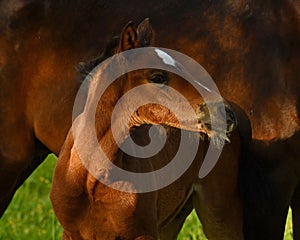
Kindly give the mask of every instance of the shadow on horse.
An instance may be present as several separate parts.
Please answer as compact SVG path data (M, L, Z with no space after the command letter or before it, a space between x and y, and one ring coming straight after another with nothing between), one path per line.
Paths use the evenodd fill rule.
M294 238L297 239L299 234L299 173L300 169L298 149L299 145L299 102L300 83L298 77L299 55L299 1L222 1L200 1L192 0L187 3L178 1L152 1L148 2L132 1L123 4L118 1L75 1L71 4L61 1L8 1L0 1L1 34L0 41L1 112L0 119L0 156L1 212L4 212L15 191L50 152L59 153L71 124L72 107L80 84L76 79L77 74L74 68L78 63L98 55L99 49L105 45L106 41L118 32L122 24L132 18L136 22L149 16L156 29L157 37L156 45L180 51L195 59L208 71L215 81L223 97L234 103L249 117L252 127L252 137L254 142L249 162L243 166L241 183L245 200L245 239L282 239L288 206L292 206L294 222ZM261 178L266 184L266 188L261 189Z

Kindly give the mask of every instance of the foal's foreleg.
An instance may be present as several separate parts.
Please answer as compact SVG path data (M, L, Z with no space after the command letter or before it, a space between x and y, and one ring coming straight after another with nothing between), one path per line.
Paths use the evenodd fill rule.
M172 240L177 239L177 237L187 217L191 212L193 209L193 198L191 195L185 204L173 220L165 226L159 230L159 235L161 240Z
M238 170L239 148L234 142L239 140L236 135L232 137L232 143L225 146L221 155L215 167L205 178L198 181L196 185L196 193L194 196L194 206L203 226L203 229L205 234L209 240L239 240L243 239L243 231L242 206L238 191Z

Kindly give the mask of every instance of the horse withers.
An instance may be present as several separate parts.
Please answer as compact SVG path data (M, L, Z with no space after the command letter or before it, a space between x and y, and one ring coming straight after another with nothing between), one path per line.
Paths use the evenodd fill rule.
M233 131L237 125L234 113L224 101L226 116L219 115L220 102L210 102L211 116L202 97L192 85L178 75L159 69L141 69L129 72L121 76L107 88L96 105L93 121L86 119L85 114L95 94L96 83L100 83L105 80L98 77L111 66L104 64L104 68L92 71L89 75L89 88L84 110L74 121L60 154L53 178L53 183L50 195L54 210L63 228L63 239L175 239L187 215L195 208L202 223L206 236L210 239L243 239L242 218L242 207L238 191L238 170L241 153L240 137L238 131ZM138 191L133 183L134 179L125 180L119 177L113 177L115 169L95 162L101 161L95 157L101 156L124 170L136 173L144 173L137 178L140 183L146 182L146 173L158 170L170 164L177 153L183 133L188 134L188 146L192 146L194 142L200 142L191 163L178 179L162 188ZM154 34L148 20L144 20L135 31L131 22L124 28L119 39L114 45L115 49L107 49L105 53L122 53L127 50L150 46L153 42ZM129 136L140 146L149 145L151 128L157 125L163 125L166 129L156 131L156 137L160 138L166 133L165 146L153 156L141 157L132 156L121 150L117 143L126 141ZM198 178L199 170L209 146L209 138L216 144L221 140L228 139L229 132L231 144L226 144L216 165L204 179ZM170 88L176 90L186 99L197 119L195 124L179 98L172 97ZM226 127L225 134L211 127L211 119L215 113L216 118L226 117ZM131 97L121 101L122 107L118 109L116 119L111 118L122 96L139 87L143 87ZM134 111L130 112L131 105L140 98L144 99L148 97L153 103L141 105ZM96 129L97 144L92 144L89 134L89 123ZM87 71L81 66L81 72L89 72L95 64L103 60L103 56L86 65ZM179 158L183 165L188 161L190 148ZM169 108L178 109L183 120L180 122ZM172 60L166 52L161 61L165 63ZM153 187L165 180L152 178ZM104 155L94 155L100 145ZM172 169L169 178L177 174L177 169ZM134 146L129 145L132 152L138 151ZM74 123L79 126L74 134ZM113 128L117 128L117 133L113 135ZM163 104L157 104L158 97ZM129 110L130 118L125 118ZM122 65L122 57L118 63ZM156 92L157 88L163 95Z

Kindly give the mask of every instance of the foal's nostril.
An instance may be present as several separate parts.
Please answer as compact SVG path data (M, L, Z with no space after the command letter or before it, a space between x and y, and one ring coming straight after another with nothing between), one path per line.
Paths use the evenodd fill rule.
M229 107L225 107L226 117L227 128L227 132L232 132L237 126L237 121L236 117L234 113Z
M233 131L237 126L237 121L234 113L229 106L224 105L223 101L222 103L203 103L198 106L198 111L197 113L198 121L202 123L208 129L212 129L212 119L214 119L214 123L216 124L215 128L221 127L217 125L219 124L224 125L222 124L226 123L226 132L228 133Z
M235 115L233 111L228 107L225 107L226 117L231 119L235 119Z

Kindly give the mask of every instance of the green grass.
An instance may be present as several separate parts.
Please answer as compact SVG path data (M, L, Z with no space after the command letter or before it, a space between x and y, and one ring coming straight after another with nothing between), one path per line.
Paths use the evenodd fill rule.
M57 221L52 208L49 197L49 193L51 185L52 173L57 160L51 154L44 162L26 181L17 192L9 207L0 221L0 240L41 240L50 240L61 239L61 228Z
M57 240L61 239L61 228L54 215L49 198L49 191L50 191L52 175L56 160L54 156L50 155L38 169L26 181L18 191L9 207L0 221L0 240ZM178 238L180 240L191 240L206 239L201 229L201 225L194 211L189 217L188 217ZM284 240L292 240L292 232L291 211L289 213Z

